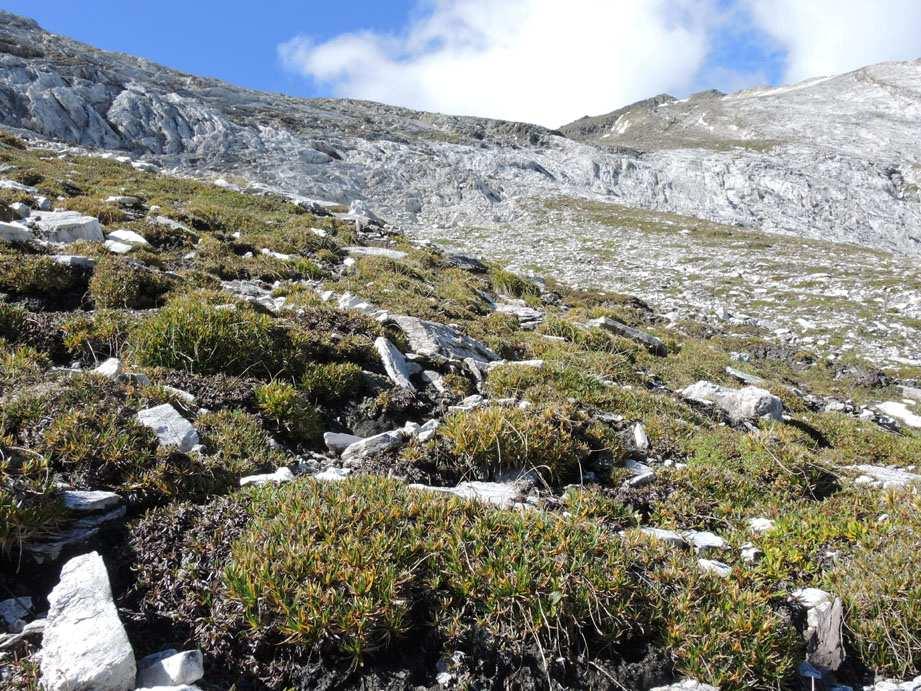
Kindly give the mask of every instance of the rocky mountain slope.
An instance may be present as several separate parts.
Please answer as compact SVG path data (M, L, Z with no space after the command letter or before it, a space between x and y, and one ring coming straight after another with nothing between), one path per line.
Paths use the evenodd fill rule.
M428 114L368 102L296 99L237 88L222 82L190 76L130 56L108 53L43 31L31 21L2 13L0 25L0 124L56 140L129 152L168 167L242 177L302 195L343 202L361 199L404 227L495 225L527 218L530 200L560 195L598 199L772 231L921 254L918 126L920 62L882 65L845 76L792 87L722 97L711 93L679 103L659 98L619 113L615 133L606 117L577 122L557 133L532 125ZM612 149L613 144L639 150Z
M532 125L436 115L362 102L290 99L231 87L49 35L28 20L0 14L0 291L0 689L20 691L263 691L279 689L549 689L921 691L921 552L921 285L913 253L912 127L884 114L897 100L910 112L913 63L887 66L765 94L700 95L683 104L664 96L553 132ZM855 145L862 107L880 146ZM827 120L829 133L809 139L807 117ZM799 98L784 126L763 124ZM867 71L893 87L888 93L856 76Z

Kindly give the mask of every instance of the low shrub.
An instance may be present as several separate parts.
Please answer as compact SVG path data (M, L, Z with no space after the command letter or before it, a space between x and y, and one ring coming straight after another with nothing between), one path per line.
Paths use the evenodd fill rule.
M283 382L274 381L258 387L254 392L257 406L263 416L284 439L296 444L309 445L319 440L323 430L322 419L317 411L295 387Z
M889 495L882 509L890 517L881 524L877 520L850 555L840 560L826 578L828 590L843 597L845 604L846 639L861 662L880 676L900 678L912 678L921 673L921 582L918 577L921 570L921 496L910 492Z
M329 363L323 364L309 363L305 366L305 371L299 382L299 387L309 399L315 403L331 405L340 403L346 400L360 397L365 390L363 369L354 363Z
M450 416L439 429L439 437L445 444L445 455L440 462L459 474L476 479L491 480L504 471L535 470L555 483L576 475L580 462L588 452L587 446L576 438L572 423L564 417L563 412L550 409L536 410L490 406Z
M97 308L128 308L139 309L155 307L161 304L166 293L174 287L175 281L159 272L122 259L106 257L98 262L89 285L89 293Z
M11 556L22 543L34 541L50 536L62 523L64 511L56 496L46 460L37 454L16 452L0 442L0 559Z
M35 255L2 255L0 259L0 289L15 294L54 297L58 294L85 290L87 283L86 272L59 264L47 256Z
M224 307L210 304L195 294L172 298L155 314L143 320L132 331L129 342L132 356L140 365L159 366L205 374L236 374L272 375L280 369L279 341L282 336L271 318L243 306Z
M122 222L128 220L128 215L116 205L108 204L96 198L85 196L77 196L66 199L63 203L64 207L70 210L74 211L97 218L102 225L109 225Z
M127 343L132 328L138 323L138 319L129 312L115 310L101 309L94 312L77 314L69 318L63 323L64 345L71 354L83 356L90 362L102 361L109 357L120 356Z
M410 490L398 481L368 477L336 483L301 482L277 489L259 489L253 496L251 527L235 542L225 574L228 596L241 604L246 627L307 651L319 649L358 660L387 649L410 634L430 630L452 646L463 644L472 649L487 636L499 647L521 651L538 641L548 658L587 649L594 655L610 653L642 627L645 618L640 592L629 573L629 558L618 539L598 528L536 512L506 512Z
M284 455L271 447L269 437L256 417L239 410L224 410L202 414L196 420L196 428L199 433L199 437L207 452L215 460L214 464L236 480L243 476L267 470L273 470L284 463Z

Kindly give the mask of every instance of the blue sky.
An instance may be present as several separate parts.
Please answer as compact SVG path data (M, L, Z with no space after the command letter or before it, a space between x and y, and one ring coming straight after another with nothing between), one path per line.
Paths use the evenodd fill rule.
M36 18L45 28L109 50L129 52L190 73L221 78L243 86L301 96L342 96L366 98L428 110L526 120L554 126L586 114L597 114L664 91L680 97L708 87L728 91L842 72L881 60L921 58L921 0L565 0L377 0L226 2L203 0L0 0L0 8Z

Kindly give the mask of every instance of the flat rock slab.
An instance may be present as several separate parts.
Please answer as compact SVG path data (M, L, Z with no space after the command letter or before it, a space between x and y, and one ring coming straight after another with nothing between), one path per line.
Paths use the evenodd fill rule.
M714 404L728 414L735 422L747 419L769 418L781 421L783 406L782 401L768 391L757 387L749 386L739 389L732 389L706 381L699 381L679 392L684 397L691 400Z
M652 335L613 319L606 317L601 317L587 322L588 326L594 328L600 328L620 336L634 341L639 343L645 347L653 354L659 356L663 356L667 355L667 348L663 342L658 338Z
M34 222L39 236L46 241L60 243L70 243L80 240L102 242L104 237L100 223L96 218L72 211L44 211L33 213L30 217L30 222Z
M894 418L906 426L915 429L921 429L921 411L909 406L904 403L893 401L888 401L875 406L878 411L890 417Z
M494 505L503 508L511 508L524 505L524 496L518 486L514 483L503 483L472 481L462 483L454 487L439 487L417 484L409 485L409 488L452 495L464 499L473 500Z
M352 246L343 248L350 256L362 256L383 257L398 261L403 259L407 256L406 252L387 248L377 247Z
M157 437L160 443L165 446L174 446L183 452L191 451L199 442L198 434L192 424L179 414L171 404L164 404L139 411L136 418L140 424L151 429Z
M363 439L348 446L343 452L341 457L343 461L356 461L376 453L380 453L402 446L406 438L402 430L394 430Z
M241 487L250 485L281 484L294 480L294 476L290 469L286 467L281 467L272 473L247 476L240 479L239 483Z
M483 343L449 326L404 315L392 316L392 319L406 335L409 341L411 350L416 353L429 356L439 356L454 360L463 361L466 357L483 362L492 362L500 358Z
M81 513L89 513L109 509L119 505L122 500L118 494L106 491L95 491L67 490L61 493L62 501L65 508L71 511Z
M850 466L850 468L860 473L855 482L862 485L868 485L884 489L904 487L910 484L921 482L921 475L901 469L865 464Z
M93 552L69 560L62 569L60 580L49 596L49 609L40 657L43 687L49 691L129 691L135 688L136 668L134 654L114 604L105 565L98 553Z
M107 239L110 240L114 240L118 242L141 246L146 246L149 244L147 240L137 232L126 229L118 229L108 234Z

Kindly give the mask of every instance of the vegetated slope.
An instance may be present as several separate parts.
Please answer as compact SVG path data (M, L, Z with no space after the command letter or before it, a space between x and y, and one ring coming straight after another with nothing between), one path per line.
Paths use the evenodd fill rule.
M875 674L904 677L921 673L917 579L921 437L914 429L921 376L919 368L880 370L856 357L830 361L803 349L783 348L757 326L729 332L689 320L669 324L639 298L521 277L497 265L409 241L393 228L341 210L311 211L274 194L249 194L58 148L29 148L8 135L0 140L3 165L0 260L0 586L9 597L32 597L25 621L42 612L63 560L96 548L107 565L132 655L199 647L205 656L203 688L387 688L465 686L596 688L612 684L641 689L687 677L728 689L794 686L803 659L827 668L825 682L870 683ZM43 641L33 633L0 638L0 684L31 689L42 674L36 653ZM73 490L107 491L105 512L72 513L89 499ZM42 670L67 668L68 658L42 657ZM819 596L803 587L823 589L820 615L805 613ZM60 213L75 210L65 243ZM809 628L814 616L832 617L819 632ZM165 428L150 423L154 414L170 416Z
M525 219L532 199L560 195L608 199L619 203L826 240L846 241L913 254L920 253L919 234L917 91L919 62L883 65L827 82L754 94L690 99L686 104L653 101L619 115L624 132L610 139L606 118L565 128L566 132L589 145L533 125L423 113L368 102L296 99L237 88L222 82L190 76L130 56L108 53L45 32L32 22L4 13L0 20L0 123L45 137L87 146L122 150L195 173L235 174L294 193L345 202L359 198L410 229L432 225L493 225ZM609 143L651 151L610 150Z

